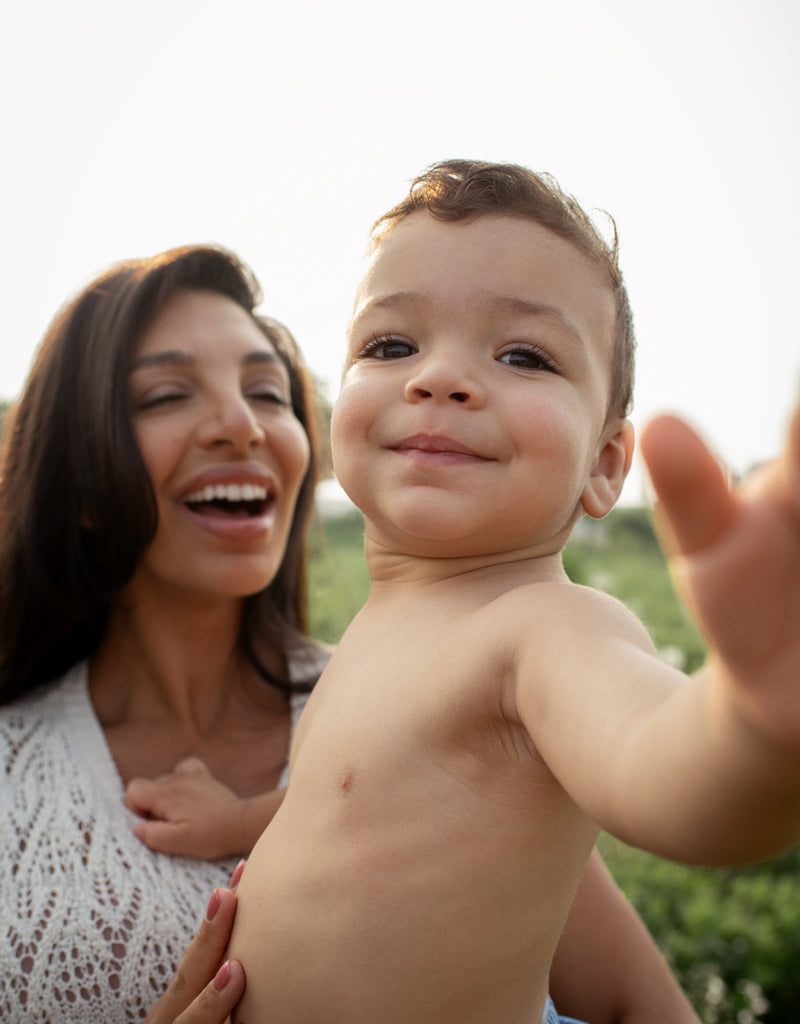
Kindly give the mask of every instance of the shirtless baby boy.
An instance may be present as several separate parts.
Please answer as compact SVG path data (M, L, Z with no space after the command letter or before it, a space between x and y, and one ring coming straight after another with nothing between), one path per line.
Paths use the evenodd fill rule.
M337 476L365 516L371 591L312 694L295 737L287 797L252 853L239 889L239 908L229 955L244 963L248 987L236 1015L243 1024L538 1024L547 1010L548 969L581 873L601 827L635 845L690 863L732 863L766 858L799 841L800 801L800 415L795 416L787 451L745 495L730 495L715 461L683 423L662 417L645 434L643 446L674 550L676 576L713 649L706 667L691 680L659 661L642 626L618 602L567 580L560 553L578 516L604 517L620 496L634 442L628 419L633 361L630 314L615 256L576 204L549 182L519 167L455 161L432 168L415 183L409 198L376 225L369 267L357 293L342 390L333 415L333 448Z

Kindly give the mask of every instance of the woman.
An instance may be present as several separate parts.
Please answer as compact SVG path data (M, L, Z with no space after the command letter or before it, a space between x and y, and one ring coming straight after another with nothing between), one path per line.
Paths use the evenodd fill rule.
M253 276L233 255L202 245L118 265L92 283L58 315L40 348L25 390L4 431L0 493L0 919L0 1017L6 1021L125 1021L146 1018L153 1024L223 1022L245 985L240 965L222 963L236 898L226 887L237 858L205 861L153 852L133 835L138 818L124 807L125 786L135 777L158 777L187 757L202 758L211 773L241 797L260 795L265 822L280 802L292 725L326 654L307 637L304 542L315 477L311 392L298 352L285 328L252 315L261 295ZM605 875L589 871L556 962L564 994L592 1021L693 1021L648 936ZM602 968L611 946L597 920L614 929L614 949L628 953L646 973L628 996L631 959L616 957L600 983L586 984L589 962ZM168 987L205 903L207 916ZM225 836L225 849L243 848L236 836Z
M216 776L244 797L283 786L292 723L319 669L323 652L306 637L304 540L316 475L310 386L292 338L281 325L253 317L260 295L254 278L231 254L211 247L191 247L112 267L60 313L40 348L24 394L5 428L0 497L0 755L3 762L0 835L0 939L0 1018L7 1020L116 1021L141 1019L160 995L194 931L199 909L232 874L234 859L208 862L154 855L133 836L135 817L123 807L124 786L131 777L169 771L182 756L200 756Z

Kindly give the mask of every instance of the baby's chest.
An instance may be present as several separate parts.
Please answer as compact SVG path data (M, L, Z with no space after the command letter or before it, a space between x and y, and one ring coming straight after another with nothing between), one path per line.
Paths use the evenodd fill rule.
M319 689L330 713L340 708L366 725L369 719L375 724L385 719L397 724L408 717L412 723L420 719L452 721L461 712L468 721L479 717L495 699L504 683L507 667L500 649L476 644L468 632L451 625L430 630L424 633L388 628L365 644L359 636L343 638L320 681Z
M386 783L399 771L406 780L412 774L419 782L441 773L463 777L494 771L504 773L531 770L521 732L504 714L503 695L510 667L501 646L476 645L465 630L441 627L435 637L404 636L401 642L391 635L368 644L344 641L338 648L307 707L294 741L294 763L307 758L332 776L347 778L356 769Z

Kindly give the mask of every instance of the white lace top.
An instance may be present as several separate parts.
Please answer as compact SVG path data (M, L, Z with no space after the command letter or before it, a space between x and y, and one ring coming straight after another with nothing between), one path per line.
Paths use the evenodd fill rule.
M137 817L123 806L123 786L89 698L86 664L80 664L52 686L0 709L0 1020L8 1024L111 1024L142 1020L163 991L200 922L213 888L227 883L238 859L210 862L153 853L131 834ZM306 697L292 697L292 730Z

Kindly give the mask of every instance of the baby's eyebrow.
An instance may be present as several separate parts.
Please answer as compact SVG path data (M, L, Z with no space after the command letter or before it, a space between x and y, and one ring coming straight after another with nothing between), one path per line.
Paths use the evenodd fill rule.
M583 344L584 340L580 330L561 307L544 301L513 296L486 294L482 299L482 304L491 312L543 317L548 317L557 321L567 334L579 344ZM370 299L355 315L349 326L350 329L360 320L376 310L400 311L423 306L428 300L424 294L416 291L400 291Z
M425 304L426 300L425 294L411 290L397 292L370 299L359 311L354 320L373 310L401 310L419 306Z
M387 311L392 312L418 308L425 303L425 296L415 291L401 291L377 297L371 297L364 303L358 306L346 326L347 336L351 335L354 329L362 320L367 319L375 312Z
M376 299L376 305L394 307L401 307L415 304L424 300L424 294L414 291L408 290L394 293Z
M561 307L543 301L527 299L515 296L489 296L486 304L492 309L502 313L518 314L549 317L558 321L568 334L579 344L583 344L583 337L575 324Z

